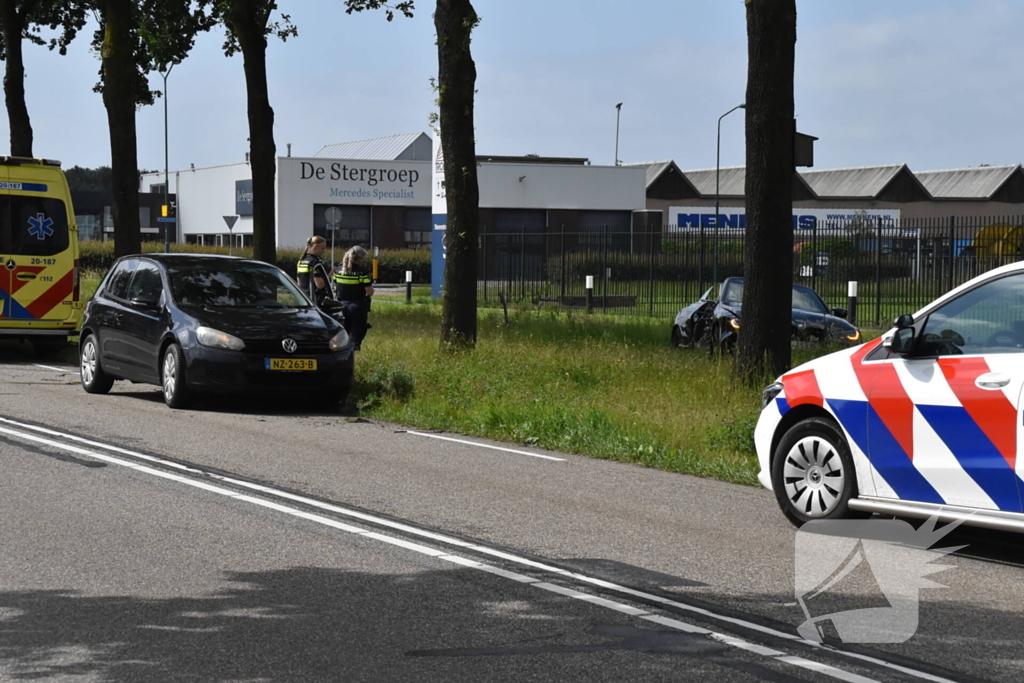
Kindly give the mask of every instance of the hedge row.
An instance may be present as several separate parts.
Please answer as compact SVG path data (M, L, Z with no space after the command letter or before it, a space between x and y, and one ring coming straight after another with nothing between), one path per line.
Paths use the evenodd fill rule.
M404 250L381 250L379 260L378 281L384 283L405 283L405 271L413 270L413 281L419 283L431 282L431 258L429 250L402 249ZM81 264L82 270L106 272L116 260L113 241L84 241L80 243ZM302 250L288 249L277 249L277 265L291 275L295 276L297 260L302 256ZM172 253L187 253L228 255L229 247L204 246L184 244L171 244ZM143 242L143 253L152 253L163 252L163 244L159 242ZM232 249L234 255L248 258L252 258L252 247ZM344 250L339 249L336 253L336 257L339 261Z

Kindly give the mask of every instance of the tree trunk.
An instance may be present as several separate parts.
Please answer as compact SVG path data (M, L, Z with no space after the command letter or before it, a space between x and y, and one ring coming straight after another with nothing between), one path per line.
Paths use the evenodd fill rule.
M141 252L141 235L139 215L139 186L136 131L136 98L133 85L137 76L131 31L133 18L131 0L106 0L102 5L104 32L101 54L103 74L103 100L107 112L111 151L111 168L115 253L116 257Z
M6 60L4 80L5 99L9 120L11 156L33 157L33 133L25 99L24 79L23 46L22 38L26 25L26 16L24 10L19 12L14 0L0 0L0 24L2 28Z
M469 0L438 0L434 18L438 49L439 108L447 206L446 253L441 340L442 348L474 348L477 336L477 291L479 204L473 109L476 77L475 65L470 52L471 32L479 20Z
M233 0L230 9L230 19L242 53L246 80L250 147L250 164L253 187L253 258L272 264L276 263L276 221L275 198L276 152L273 129L274 113L269 101L266 65L266 29L269 11L261 10L248 0Z
M751 385L760 382L767 376L774 377L788 369L791 362L791 296L793 249L792 212L792 185L795 172L793 151L794 133L794 72L796 29L796 0L746 0L748 43L748 76L746 96L746 166L747 236L745 250L745 282L742 311L742 330L739 336L738 370L742 379Z

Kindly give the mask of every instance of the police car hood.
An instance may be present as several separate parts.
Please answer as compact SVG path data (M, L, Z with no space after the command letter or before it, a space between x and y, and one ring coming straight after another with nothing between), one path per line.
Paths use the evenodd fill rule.
M781 381L782 377L792 374L810 370L814 370L818 372L827 372L829 369L839 367L843 365L848 366L851 362L850 358L856 353L863 350L864 344L854 346L811 360L792 369L787 372L776 381ZM866 343L873 346L877 344L877 340Z
M181 307L184 311L197 320L200 325L214 328L245 340L275 340L287 336L299 341L319 341L329 339L338 331L341 325L315 308L271 307L234 307Z

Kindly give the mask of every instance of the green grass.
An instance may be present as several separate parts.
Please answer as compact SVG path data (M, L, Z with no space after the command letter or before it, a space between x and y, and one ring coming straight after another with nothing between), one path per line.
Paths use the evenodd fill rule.
M751 435L759 408L759 392L731 380L731 359L711 360L702 352L671 349L667 343L669 331L664 322L631 317L566 315L549 312L512 311L508 327L499 311L480 311L478 348L472 353L439 354L439 306L375 306L371 317L374 326L358 358L356 401L363 415L389 421L480 436L616 460L746 484L756 484L756 462Z

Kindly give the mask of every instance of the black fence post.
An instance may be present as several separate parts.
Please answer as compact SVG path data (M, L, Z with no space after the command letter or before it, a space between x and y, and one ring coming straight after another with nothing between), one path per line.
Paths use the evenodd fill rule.
M561 225L561 291L559 303L560 305L565 302L566 290L566 261L565 238L565 226L563 222Z
M649 316L653 317L654 313L655 286L654 273L654 234L648 225L649 230L648 234L649 258Z
M882 321L881 309L882 291L881 263L882 249L882 219L880 215L877 219L876 242L876 274L876 285L875 320L877 325L881 325Z
M520 260L519 277L519 301L522 302L526 297L526 265L525 263L527 235L526 230L526 226L523 226L523 230L521 234Z
M811 288L817 290L818 258L818 244L817 221L815 220L812 227L812 249Z
M606 307L608 295L608 240L608 225L607 222L604 226L603 253L603 264L602 262L603 272L602 310Z
M850 323L856 325L857 317L857 291L858 285L857 281L848 281L847 310L847 318Z
M481 249L483 256L483 300L486 305L487 302L487 266L488 258L486 226L481 226Z
M955 246L955 217L950 215L949 220L949 271L948 276L947 289L950 290L954 287L954 283L955 279L954 274Z

